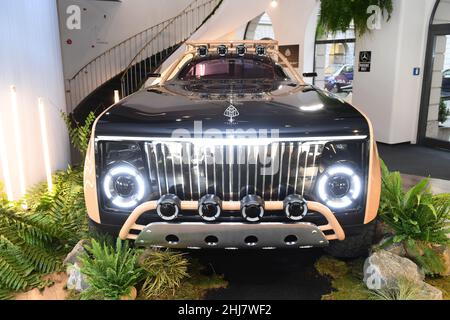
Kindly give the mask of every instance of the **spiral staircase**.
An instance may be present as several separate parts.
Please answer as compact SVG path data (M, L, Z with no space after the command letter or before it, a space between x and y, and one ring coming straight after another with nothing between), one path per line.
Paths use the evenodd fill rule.
M169 19L147 29L123 41L97 57L84 66L71 78L66 80L67 109L76 122L83 122L87 115L93 110L97 115L114 103L114 90L120 90L121 97L125 97L139 90L151 74L155 73L169 56L196 32L215 12L223 0L195 0L176 16Z

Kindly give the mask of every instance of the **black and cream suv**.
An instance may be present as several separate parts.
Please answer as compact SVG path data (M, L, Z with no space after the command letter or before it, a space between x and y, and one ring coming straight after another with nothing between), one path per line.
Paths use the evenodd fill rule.
M266 249L324 247L335 256L348 257L363 254L370 245L380 198L380 164L370 121L354 107L328 92L307 84L279 51L277 41L241 41L221 43L216 42L188 43L186 53L171 65L157 80L112 106L99 116L94 126L86 160L84 182L86 202L92 228L135 241L136 246L179 248Z

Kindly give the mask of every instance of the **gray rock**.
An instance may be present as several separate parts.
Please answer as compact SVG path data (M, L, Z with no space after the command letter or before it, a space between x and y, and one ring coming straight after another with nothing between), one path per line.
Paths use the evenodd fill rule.
M374 290L379 290L387 288L397 287L398 279L406 279L412 282L418 283L424 281L424 275L416 264L410 260L384 250L379 250L366 259L364 266L364 282L369 289Z
M79 257L87 251L84 249L84 245L88 244L90 242L87 240L80 240L66 257L63 262L64 266L73 265L79 262Z
M83 292L89 289L89 284L88 284L86 276L82 274L79 266L76 262L75 264L71 265L68 266L66 270L68 276L67 285L67 289L72 290L74 290L78 292Z
M392 236L388 236L390 237L383 238L377 247L378 248L399 256L402 257L406 257L407 253L403 244L403 242L399 243L392 243L386 246L386 242L392 240Z
M443 300L443 294L441 290L424 282L420 282L418 289L418 292L416 296L416 300Z

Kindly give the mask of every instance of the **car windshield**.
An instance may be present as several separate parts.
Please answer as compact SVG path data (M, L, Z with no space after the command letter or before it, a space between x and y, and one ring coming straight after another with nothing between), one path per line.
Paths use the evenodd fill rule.
M265 58L258 59L254 58L238 57L226 57L220 58L208 58L200 60L193 60L184 67L179 74L178 78L185 81L194 80L248 80L257 79L284 80L288 78L288 77L281 67L273 62L272 60Z

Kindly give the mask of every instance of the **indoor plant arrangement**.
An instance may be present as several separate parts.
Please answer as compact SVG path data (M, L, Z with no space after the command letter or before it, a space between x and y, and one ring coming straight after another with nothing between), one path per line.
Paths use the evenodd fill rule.
M388 0L321 0L320 12L320 16L318 24L321 32L326 33L346 32L349 28L353 20L356 32L360 35L362 35L369 31L367 24L367 22L372 13L367 13L368 6L375 5L381 9L383 14L387 16L387 20L389 20L393 11L393 0Z
M421 267L426 274L440 274L443 270L444 266L439 256L434 249L435 246L448 246L450 242L448 235L450 231L449 225L450 211L450 194L433 195L429 188L429 179L425 179L408 191L404 193L401 176L399 172L390 172L384 163L382 163L382 189L380 209L380 214L381 218L393 232L393 236L388 241L384 243L384 246L394 243L399 244L403 247L407 255Z

